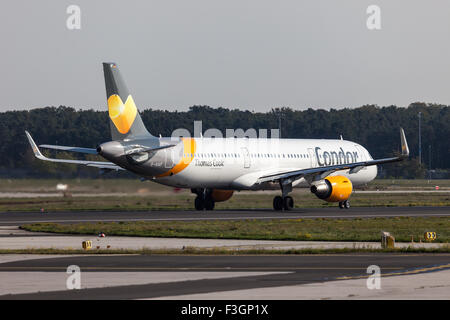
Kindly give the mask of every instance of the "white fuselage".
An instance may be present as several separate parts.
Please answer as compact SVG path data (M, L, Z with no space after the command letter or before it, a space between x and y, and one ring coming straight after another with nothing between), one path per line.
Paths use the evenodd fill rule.
M271 183L257 184L258 178L265 175L310 168L371 160L372 158L367 150L359 144L344 140L308 139L264 139L242 138L195 138L195 148L180 147L166 152L165 156L173 159L182 157L186 164L182 170L170 176L155 178L155 182L176 187L191 188L211 188L241 190L251 189L256 190L278 188L280 187ZM343 175L348 177L355 186L367 183L374 179L377 174L377 166L369 166L351 174L348 170L337 171L330 175ZM293 187L306 187L310 185L302 178L293 183Z

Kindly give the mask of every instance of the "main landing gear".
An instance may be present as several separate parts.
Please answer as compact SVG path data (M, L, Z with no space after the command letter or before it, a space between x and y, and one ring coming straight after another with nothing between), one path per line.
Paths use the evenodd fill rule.
M292 197L291 196L287 196L283 198L282 196L276 196L273 200L273 206L274 210L280 211L281 210L292 210L294 206L294 201Z
M292 210L294 207L294 201L292 197L287 194L292 191L292 182L290 181L283 180L281 181L280 182L280 187L282 192L282 196L276 196L273 201L273 206L274 210L280 211L283 210Z
M350 202L347 200L339 202L339 208L342 209L349 209L350 207Z
M198 210L213 210L215 205L215 203L211 196L211 190L209 189L192 189L190 190L198 196L195 199L195 209Z

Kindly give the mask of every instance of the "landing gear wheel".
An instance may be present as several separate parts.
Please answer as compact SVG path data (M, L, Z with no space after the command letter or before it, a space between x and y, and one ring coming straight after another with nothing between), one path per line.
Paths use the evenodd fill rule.
M339 202L339 207L340 209L344 209L344 206L343 202Z
M283 199L283 206L285 210L292 210L294 206L294 202L292 197L288 196Z
M350 207L350 202L347 200L343 202L343 205L345 209L349 209Z
M215 202L211 199L206 198L204 202L204 206L206 210L213 210L215 205Z
M275 198L274 196L273 202L273 206L274 210L275 210L279 211L283 209L283 198L280 196L276 196Z
M195 199L195 209L198 210L203 210L205 207L205 203L201 197L197 196Z

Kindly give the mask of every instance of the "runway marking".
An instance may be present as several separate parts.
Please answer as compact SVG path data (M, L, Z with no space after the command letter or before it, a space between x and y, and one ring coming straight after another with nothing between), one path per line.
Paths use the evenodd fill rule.
M438 190L432 189L434 190L377 190L379 191L371 190L366 191L360 190L361 191L356 190L352 193L359 194L393 194L391 193L399 194L420 193L420 194L425 193L450 193L450 189L444 190Z
M319 218L339 218L343 219L350 218L368 218L387 217L410 216L428 217L429 216L442 217L450 216L450 213L402 213L398 214L382 214L360 215L311 215L307 216L303 215L289 216L276 216L262 217L258 216L254 217L253 216L247 217L208 217L190 218L186 217L168 218L146 218L138 219L140 218L126 219L91 219L69 220L33 220L11 221L0 221L0 223L12 223L16 224L33 223L47 223L51 222L56 223L94 222L118 222L122 221L125 222L148 221L191 221L214 220L253 220L276 219L298 219L300 218L305 219L312 218L310 219Z
M421 268L417 269L409 270L401 272L389 273L382 273L379 275L383 277L392 276L407 275L423 273L430 272L438 271L448 269L450 269L450 264L445 264L447 265L442 265L430 267ZM339 280L360 279L367 278L371 276L372 275L366 275L362 276L347 276L336 278ZM386 269L388 268L383 268Z
M280 254L270 254L264 253L262 254L240 254L236 257L289 257L307 256L334 257L355 257L355 254L332 253L324 254L308 254L308 253L292 255ZM98 257L97 253L91 253L83 254L77 253L73 254L69 253L65 255L57 256L60 255L55 253L56 257L49 258L45 257L48 254L41 254L38 253L34 254L26 254L29 255L34 255L38 256L26 260L51 259L55 259L71 257ZM151 256L163 256L190 257L194 256L199 257L230 257L230 254L223 253L219 254L191 254L175 253L167 254L155 253ZM388 256L401 258L416 257L429 256L434 254L428 253L414 253L416 254L408 253L407 255L403 254L393 254L393 253ZM122 257L127 256L142 256L138 253L121 253L119 254L115 253L109 254L101 254L102 257L114 257L118 256ZM374 257L374 254L357 254L358 257ZM10 255L8 254L0 254L0 265L8 263L11 261L1 262L2 255ZM450 253L436 253L436 255L443 256L450 256ZM158 238L161 239L174 239L172 238ZM14 260L17 261L27 261L25 260ZM7 267L0 267L0 270Z

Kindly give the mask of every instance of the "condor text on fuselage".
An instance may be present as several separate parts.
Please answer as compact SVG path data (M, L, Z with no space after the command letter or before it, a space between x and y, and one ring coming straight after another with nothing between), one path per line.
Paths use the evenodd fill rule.
M317 162L319 166L326 166L342 164L348 164L360 161L358 153L355 151L349 152L351 151L344 151L342 147L337 151L324 151L319 147L315 147L315 151Z

